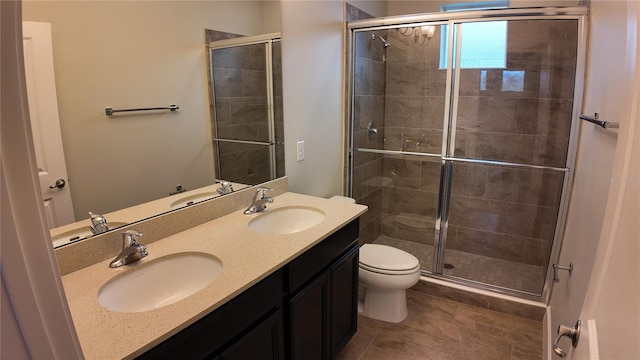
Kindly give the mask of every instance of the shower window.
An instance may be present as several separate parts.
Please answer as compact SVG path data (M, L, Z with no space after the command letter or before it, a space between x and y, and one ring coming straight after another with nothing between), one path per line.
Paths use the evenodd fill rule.
M460 67L463 69L498 68L506 68L507 40L507 21L492 21L488 22L466 23L461 25L462 34ZM440 57L440 61L439 65L441 69L447 69L448 49L448 27L444 26L441 36Z

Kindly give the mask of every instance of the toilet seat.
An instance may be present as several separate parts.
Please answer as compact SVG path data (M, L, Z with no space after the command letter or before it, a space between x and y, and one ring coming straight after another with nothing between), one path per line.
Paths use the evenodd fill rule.
M399 249L384 245L374 244L366 244L360 247L359 264L360 268L376 273L392 275L400 275L411 274L419 271L419 262L417 258L409 253Z
M394 276L392 275L402 275L411 274L416 272L419 271L419 265L414 268L406 270L394 270L382 269L368 266L363 264L359 264L359 268L368 271L381 274Z

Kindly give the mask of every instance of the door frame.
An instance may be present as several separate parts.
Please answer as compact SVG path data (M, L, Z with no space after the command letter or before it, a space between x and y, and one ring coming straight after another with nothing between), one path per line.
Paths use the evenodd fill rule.
M2 301L2 311L12 311L15 322L7 322L15 336L2 350L2 354L35 358L82 359L83 355L67 303L44 212L35 165L35 157L27 101L22 44L22 22L21 1L0 1L0 26L2 34L2 104L11 102L12 106L2 106L1 142L2 150L2 179L1 184L2 202L2 263L3 299L10 299L10 304ZM23 344L17 344L20 336Z

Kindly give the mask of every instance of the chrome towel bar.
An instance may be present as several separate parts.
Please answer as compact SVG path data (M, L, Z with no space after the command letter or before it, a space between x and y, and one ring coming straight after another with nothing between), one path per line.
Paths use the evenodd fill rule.
M176 105L172 104L167 107L160 107L144 108L122 109L113 109L110 107L105 108L105 112L107 116L110 116L118 112L122 112L143 111L162 110L166 110L175 111L180 108Z
M619 128L619 123L615 122L604 121L599 119L599 114L595 113L594 117L587 116L582 114L578 117L581 119L595 124L607 129Z

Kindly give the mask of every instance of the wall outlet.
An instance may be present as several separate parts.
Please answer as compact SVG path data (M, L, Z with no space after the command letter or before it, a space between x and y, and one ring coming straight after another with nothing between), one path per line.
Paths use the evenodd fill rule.
M297 148L296 157L297 161L303 161L305 158L305 154L304 141L299 141L298 140L296 150Z

